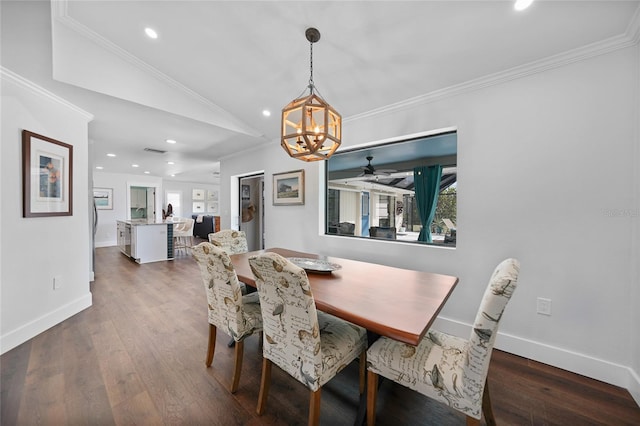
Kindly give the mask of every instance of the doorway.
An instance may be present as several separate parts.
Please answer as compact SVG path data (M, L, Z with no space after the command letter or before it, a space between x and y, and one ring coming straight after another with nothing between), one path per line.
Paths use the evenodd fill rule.
M152 186L127 182L127 219L132 220L161 220L161 215L158 215L158 201L156 195L157 192L160 188L156 186Z
M182 191L173 191L167 190L165 193L165 199L167 206L171 203L172 209L172 215L176 217L182 217Z
M239 202L240 220L239 229L246 233L248 249L250 251L264 249L264 174L239 177Z

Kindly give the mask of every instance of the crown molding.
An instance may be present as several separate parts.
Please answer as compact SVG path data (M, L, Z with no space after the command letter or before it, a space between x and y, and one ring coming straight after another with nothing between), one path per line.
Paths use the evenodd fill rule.
M640 43L640 4L634 14L626 30L625 34L634 44Z
M94 115L82 109L66 100L19 75L0 65L0 79L4 82L10 83L27 90L39 96L46 98L67 108L79 114L89 121L93 120Z
M565 52L476 79L434 91L382 107L348 117L343 119L343 123L349 122L403 110L485 88L505 83L514 80L533 75L581 61L635 45L640 42L640 7L639 5L624 34L616 36Z

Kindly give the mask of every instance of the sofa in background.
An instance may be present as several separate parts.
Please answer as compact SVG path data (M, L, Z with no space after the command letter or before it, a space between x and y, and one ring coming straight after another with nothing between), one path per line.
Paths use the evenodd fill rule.
M202 215L192 215L192 218L195 219L194 227L193 232L194 237L199 237L208 240L208 235L211 233L220 231L220 216ZM202 221L198 222L198 216L202 216Z

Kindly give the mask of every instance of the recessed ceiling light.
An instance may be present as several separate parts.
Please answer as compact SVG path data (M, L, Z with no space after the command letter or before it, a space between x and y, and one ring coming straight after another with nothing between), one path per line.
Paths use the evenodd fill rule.
M132 167L136 168L140 166L137 164L132 164Z
M103 169L103 166L96 166L96 169L101 170Z
M265 109L265 110L262 111L263 116L267 117L271 116L271 112L270 111Z
M172 165L176 164L172 161L167 161L167 164Z
M116 154L110 153L105 154L109 157L116 157Z
M514 5L514 9L518 11L520 11L524 10L530 6L532 4L533 0L516 0Z
M172 174L169 176L174 177L175 177L175 174Z
M156 31L149 27L147 27L146 29L145 27L145 32L148 37L153 39L157 39L158 37L158 35Z
M144 174L150 174L150 172L148 171L144 171Z
M178 142L175 140L171 139L167 139L166 142L170 144L175 144Z

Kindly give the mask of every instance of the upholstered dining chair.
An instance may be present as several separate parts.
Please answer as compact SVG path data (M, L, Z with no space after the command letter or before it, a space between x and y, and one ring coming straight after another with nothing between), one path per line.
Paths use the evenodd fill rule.
M468 425L479 425L483 412L487 425L495 425L488 388L487 376L492 351L497 334L498 326L506 306L516 288L520 265L516 259L506 259L495 268L480 305L469 339L464 339L430 329L417 347L382 337L367 350L368 379L367 384L367 425L371 426L375 425L376 401L379 375L445 404L465 414Z
M209 233L208 238L210 243L226 251L230 255L242 253L246 253L248 250L248 246L245 232L236 230L227 229L214 233Z
M230 255L244 253L248 252L248 246L245 231L226 229L217 232L208 234L208 238L210 243L222 249ZM245 283L240 282L242 293L247 294L255 291L255 289L251 287L247 287ZM234 345L231 341L229 345L230 346Z
M265 410L269 390L272 362L300 382L310 390L310 398L308 424L314 425L319 423L321 391L322 386L360 355L360 393L364 393L365 364L367 341L365 329L325 313L317 311L306 272L278 254L268 252L261 255L250 257L249 261L252 271L255 276L262 308L264 329L263 356L263 365L257 412L260 416Z
M221 249L207 242L202 242L192 249L192 255L200 268L208 303L209 338L206 362L206 366L210 367L213 361L217 331L218 327L230 334L235 342L234 371L230 390L233 394L238 388L242 367L244 344L244 339L254 334L259 334L262 330L262 317L257 292L243 297L234 267L227 253Z

